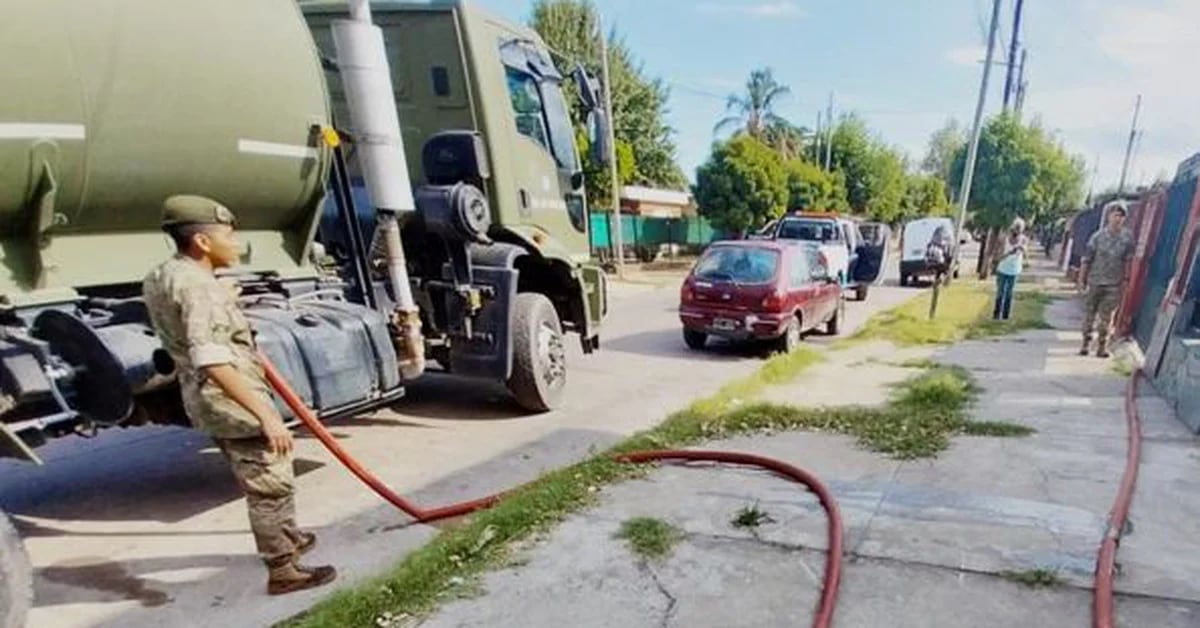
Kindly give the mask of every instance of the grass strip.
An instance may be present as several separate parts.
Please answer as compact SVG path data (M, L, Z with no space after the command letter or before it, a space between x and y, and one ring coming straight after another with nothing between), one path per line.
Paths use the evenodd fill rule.
M966 339L995 337L1027 329L1044 329L1049 327L1045 321L1044 311L1051 298L1044 293L1034 290L1019 289L1015 294L1011 318L1005 322L992 320L994 288L990 283L961 279L941 291L937 315L933 320L929 320L928 313L932 290L927 290L920 296L890 310L876 314L857 333L837 344L842 346L868 340L886 340L901 346L944 344Z

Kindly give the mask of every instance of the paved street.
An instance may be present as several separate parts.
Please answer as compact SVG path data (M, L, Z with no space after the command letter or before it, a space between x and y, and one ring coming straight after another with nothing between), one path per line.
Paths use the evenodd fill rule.
M9 462L0 463L0 506L14 515L36 568L36 606L29 627L122 626L263 626L299 611L333 591L328 588L276 598L265 596L265 574L253 553L244 506L225 462L201 435L182 429L145 428L104 434L94 440L66 439L42 449L48 466L40 468ZM521 416L501 390L430 374L419 381L392 410L338 422L331 427L347 448L393 487L425 504L445 503L485 494L532 479L543 471L573 462L634 432L654 425L669 413L736 376L750 373L763 362L759 355L721 347L698 355L684 347L675 313L678 279L659 286L614 284L614 302L601 353L586 358L573 346L567 401L563 410L538 416ZM344 471L312 437L297 442L300 523L317 530L321 541L310 560L335 564L341 573L337 588L384 569L437 531L427 526L412 526ZM894 276L889 285L873 289L867 303L849 302L847 331L852 331L874 312L894 306L918 291L895 287ZM830 342L818 336L809 342Z

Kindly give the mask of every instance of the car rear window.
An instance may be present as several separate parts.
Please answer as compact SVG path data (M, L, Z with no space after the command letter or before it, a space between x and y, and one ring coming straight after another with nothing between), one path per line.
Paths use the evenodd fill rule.
M779 252L768 249L745 247L717 246L709 249L698 262L693 275L698 279L712 281L731 281L739 283L768 283L774 278L779 262Z
M836 224L831 221L807 220L799 219L797 220L786 220L781 224L777 238L782 239L825 242L836 239Z

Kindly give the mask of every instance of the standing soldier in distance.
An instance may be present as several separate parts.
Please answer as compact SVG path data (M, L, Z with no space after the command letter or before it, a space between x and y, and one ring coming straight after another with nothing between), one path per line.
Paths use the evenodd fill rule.
M1128 277L1129 263L1134 251L1133 235L1123 227L1127 212L1123 201L1113 201L1105 206L1106 223L1089 239L1079 275L1079 287L1086 291L1083 327L1083 343L1079 355L1089 355L1093 329L1097 327L1098 335L1097 356L1103 358L1109 357L1108 342L1114 312L1120 301L1123 287Z
M143 293L152 323L167 352L175 362L185 410L195 427L211 437L228 461L246 498L251 528L258 551L268 570L268 594L277 595L324 585L336 578L336 571L330 566L306 567L297 564L298 556L315 546L316 536L299 530L294 519L293 438L273 403L247 319L239 309L234 293L218 282L213 271L235 265L241 248L234 235L235 218L227 208L210 198L179 194L164 201L162 227L174 241L178 253L152 270L143 281Z

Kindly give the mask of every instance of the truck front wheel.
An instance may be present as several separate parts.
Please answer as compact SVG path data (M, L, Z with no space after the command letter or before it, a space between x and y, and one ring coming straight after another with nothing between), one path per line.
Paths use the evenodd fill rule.
M515 300L512 332L513 350L513 370L506 384L519 405L530 411L542 412L555 409L560 405L566 382L566 352L560 320L550 300L544 295L537 293L519 293Z
M0 512L0 628L22 628L32 600L32 569L18 533L4 513Z

